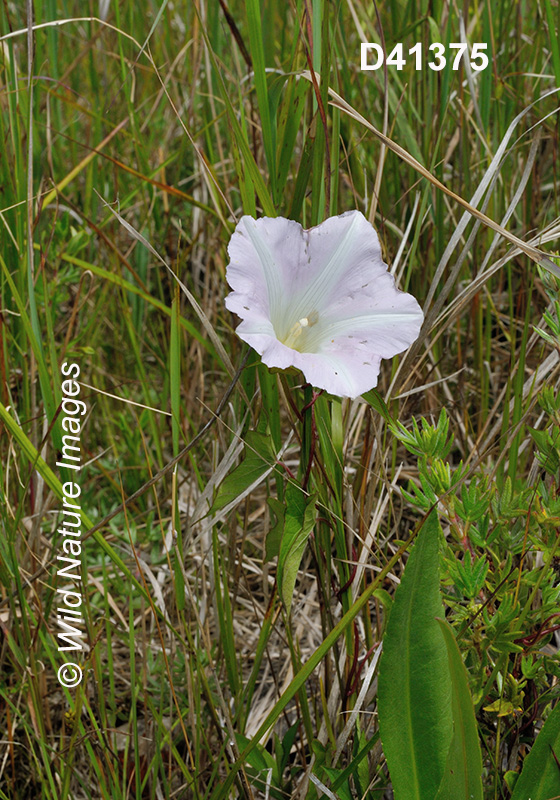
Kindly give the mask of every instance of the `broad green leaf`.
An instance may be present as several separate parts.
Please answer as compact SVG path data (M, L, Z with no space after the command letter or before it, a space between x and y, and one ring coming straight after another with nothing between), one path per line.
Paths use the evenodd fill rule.
M445 639L452 686L453 735L449 749L443 778L435 800L483 800L482 778L482 759L473 704L469 690L467 673L452 629L445 620L438 620Z
M453 729L451 706L452 691L445 640L436 618L444 616L439 587L439 565L438 542L440 528L436 512L432 512L427 518L412 549L400 584L397 588L383 643L378 685L380 733L396 800L433 800L442 780Z
M560 704L557 704L547 719L534 744L529 754L525 757L521 773L516 783L511 800L552 800L560 795L560 769L558 761L560 761Z
M363 399L367 401L372 408L380 414L387 423L392 423L393 420L385 401L376 389L373 389L363 394Z
M504 774L504 781L511 794L513 792L514 788L519 777L519 773L514 771L510 770Z
M263 774L263 779L268 771L272 769L274 778L278 783L278 776L277 765L272 755L268 752L264 746L258 744L247 757L247 763L258 772ZM236 732L236 742L239 750L246 748L250 741L245 735Z
M284 519L284 527L279 554L277 577L280 596L289 615L297 574L305 548L315 520L316 495L309 497L297 486L289 484L285 495L286 509Z
M276 498L268 497L267 502L275 518L274 522L271 526L266 537L265 548L265 560L268 561L279 555L284 527L285 509L285 504Z
M270 435L259 431L248 431L245 437L246 446L244 459L225 479L221 485L211 510L211 514L223 508L238 497L265 473L275 461Z

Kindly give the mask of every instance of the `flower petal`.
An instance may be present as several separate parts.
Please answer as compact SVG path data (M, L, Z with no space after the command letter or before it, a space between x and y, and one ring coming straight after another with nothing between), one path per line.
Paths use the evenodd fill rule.
M375 230L359 211L349 211L338 216L329 218L321 224L302 233L307 237L306 254L312 269L301 271L293 285L297 300L292 309L292 315L295 321L315 309L321 314L340 294L341 289L345 291L351 288L347 282L351 280L353 288L357 291L360 285L386 272L386 266L382 261L379 241Z
M226 301L227 308L245 318L246 314L240 312L258 310L270 319L281 318L283 314L287 288L290 284L289 263L299 263L303 257L302 252L304 245L301 226L296 222L281 217L275 218L261 218L256 220L249 216L243 216L233 234L228 247L230 262L226 271L226 278L234 293L229 295Z
M302 370L309 383L338 395L355 397L376 385L381 358L389 358L406 349L417 338L423 319L422 311L413 296L398 290L382 259L379 241L375 230L359 211L351 211L329 219L312 229L304 230L298 223L282 218L242 218L232 237L228 250L231 260L225 275L233 291L226 299L226 307L244 319L237 329L238 335L260 353L264 364L282 369L293 366Z
M351 347L333 353L298 353L295 360L297 366L304 374L308 382L317 387L337 396L355 398L377 385L381 358L376 355L370 355L368 359Z
M370 310L360 314L348 309L347 316L326 314L314 330L310 331L306 339L306 349L311 352L329 352L346 342L349 347L378 355L383 358L390 358L408 348L417 339L423 320L423 314L416 300L411 296L392 287L390 302L374 307Z
M369 363L365 356L352 345L332 353L301 353L284 345L264 329L257 331L253 325L250 330L244 321L236 329L238 336L261 354L262 362L271 368L286 369L293 366L302 371L307 381L314 386L325 390L334 395L354 398L376 386L381 360L379 356L369 356Z

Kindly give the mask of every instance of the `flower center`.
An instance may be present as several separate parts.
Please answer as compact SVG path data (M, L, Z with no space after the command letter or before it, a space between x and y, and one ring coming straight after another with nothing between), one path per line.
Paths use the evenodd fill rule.
M318 322L319 316L317 311L313 311L307 316L302 318L294 323L285 338L281 340L284 345L290 348L303 352L304 342L305 337L302 338L302 335L306 329L313 326Z

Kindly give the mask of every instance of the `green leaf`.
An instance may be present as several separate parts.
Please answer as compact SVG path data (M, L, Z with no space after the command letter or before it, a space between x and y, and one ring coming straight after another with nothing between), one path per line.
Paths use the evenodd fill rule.
M279 555L284 527L285 509L284 503L276 498L270 497L266 499L270 509L274 515L276 521L271 526L266 537L265 548L265 561L269 561Z
M300 724L298 719L284 734L281 745L276 734L275 735L278 746L276 750L278 765L278 775L282 775L289 763L290 753L295 743Z
M360 797L365 797L367 793L367 789L370 783L370 776L368 759L355 760L355 765L354 780L357 786ZM355 728L354 750L355 756L363 751L367 744L367 739L359 724Z
M348 778L341 782L339 780L342 770L322 766L320 769L314 770L314 775L318 772L321 778L327 777L331 784L337 783L337 792L336 796L337 800L353 800L355 796L352 792ZM322 792L319 797L324 796Z
M286 507L284 522L284 529L280 546L277 577L280 596L289 615L297 574L305 548L315 520L316 495L308 497L297 485L289 484L285 495Z
M363 394L363 399L366 400L371 407L380 414L387 423L392 423L394 422L387 406L384 400L377 390L373 389Z
M436 617L444 617L439 587L439 565L438 542L440 527L436 513L432 512L427 518L412 549L400 584L396 592L383 644L378 687L380 733L396 800L433 800L443 778L453 728L451 705L452 691L446 644Z
M36 335L34 328L33 321L28 314L26 304L20 295L9 271L2 257L0 255L0 265L12 296L17 306L19 315L28 340L36 360L37 370L41 389L41 393L49 422L53 419L56 409L55 398L52 391L49 374L43 352L41 337ZM53 442L57 449L61 448L61 436L58 432L58 428L54 427Z
M556 427L551 435L549 432L528 428L530 434L534 440L538 448L536 455L537 460L541 466L550 474L555 478L560 467L560 458L559 454L560 446L560 430Z
M509 770L504 775L504 781L511 794L519 777L519 773Z
M438 620L443 634L447 651L449 669L452 685L452 701L453 735L449 749L443 778L435 800L483 800L482 775L482 759L473 704L468 685L468 676L451 626L444 620Z
M560 796L560 769L557 759L560 760L560 703L557 703L537 737L531 750L524 760L522 771L516 783L511 800L548 800Z
M387 623L390 616L391 611L393 603L393 599L385 589L381 588L376 590L373 594L374 597L381 602L382 605L385 612Z
M489 566L484 556L472 560L471 554L467 551L464 557L463 564L459 561L449 563L449 567L456 586L465 596L471 599L477 596L483 587L485 581Z
M238 497L264 474L274 464L275 460L270 434L258 431L248 431L245 437L246 446L244 459L225 479L221 485L210 513L214 513L223 508Z
M263 783L267 773L271 769L276 784L278 781L277 766L274 759L264 746L258 744L247 757L247 763L255 770L257 774L262 773ZM239 750L246 748L250 741L246 736L240 733L235 733L236 741Z

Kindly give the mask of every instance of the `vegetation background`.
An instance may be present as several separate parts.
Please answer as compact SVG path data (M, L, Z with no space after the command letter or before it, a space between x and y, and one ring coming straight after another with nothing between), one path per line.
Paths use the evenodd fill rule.
M439 553L435 578L467 672L482 754L484 798L509 798L524 761L558 696L558 556L560 432L558 286L537 264L536 247L553 258L560 230L558 179L559 5L553 0L456 3L445 0L192 0L12 3L0 6L0 292L0 716L0 798L16 799L289 797L392 798L391 780L378 730L378 649L413 537L430 509L437 508ZM247 352L224 305L227 242L240 215L284 215L309 226L354 207L373 221L399 286L415 294L427 316L422 336L411 352L383 365L378 391L351 403L321 396L312 409L300 376L271 375L251 352L240 378L236 372ZM84 679L77 689L63 690L58 681L56 576L61 498L60 364L79 363L82 395L89 409L82 436ZM487 43L488 69L429 69L427 47L464 41ZM360 41L404 46L405 65L360 71ZM396 649L401 663L422 671L422 641L414 624ZM466 211L459 197L526 244L522 248ZM292 519L306 546L283 553L278 537L288 532ZM560 750L552 737L545 767L557 787ZM316 425L313 473L308 477L310 416ZM418 42L425 48L420 71L407 51ZM421 760L423 731L413 739Z

